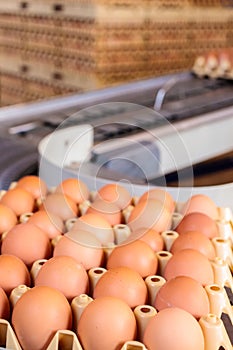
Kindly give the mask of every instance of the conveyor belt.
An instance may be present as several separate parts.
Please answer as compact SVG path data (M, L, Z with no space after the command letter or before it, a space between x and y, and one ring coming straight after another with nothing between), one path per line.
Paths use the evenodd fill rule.
M124 102L133 103L153 109L157 97L161 91L165 91L159 112L169 120L171 121L194 117L198 115L223 108L228 107L233 105L233 81L229 81L218 79L201 79L188 72L182 74L170 75L136 82L81 94L47 100L34 103L22 104L14 106L6 107L0 109L0 120L3 125L10 126L21 124L30 123L30 132L33 128L31 121L35 122L34 126L38 128L55 128L66 118L81 110L83 111L79 116L79 122L90 122L95 123L95 119L100 123L107 121L108 117L113 117L115 120L124 113L123 107L106 108L103 106L92 111L83 109L109 102ZM152 120L150 127L154 127L156 123L154 125ZM27 132L28 124L25 131Z
M177 76L169 78L167 82L174 81L173 85L166 93L161 107L157 114L155 112L153 108L156 96L163 86L158 87L155 83L149 91L145 81L145 91L141 90L143 86L138 85L138 90L135 89L135 93L134 100L131 94L124 93L124 89L128 91L127 87L122 86L122 93L119 95L119 88L115 88L119 103L125 101L136 104L134 109L129 105L129 112L126 105L120 104L112 106L104 103L117 100L115 99L112 87L112 94L107 90L102 90L102 97L94 97L94 93L90 93L89 107L94 105L94 108L86 108L82 109L83 102L87 98L85 94L76 97L77 102L76 107L70 105L74 104L75 96L63 100L64 104L58 112L55 107L54 100L42 102L37 104L29 104L25 106L18 106L18 110L4 108L0 113L0 119L6 127L7 132L11 135L27 138L30 142L37 144L47 134L53 131L66 120L63 127L85 123L89 123L95 127L95 138L96 142L100 142L110 138L124 136L138 132L142 129L151 129L158 128L164 125L165 119L173 123L205 114L209 112L219 110L233 105L233 83L230 81L202 79L197 78L190 74L185 79L182 75L179 81ZM146 116L138 114L136 109L140 110L141 106L149 107L153 112ZM34 108L31 117L27 113ZM50 110L54 104L54 113ZM63 101L58 99L57 105ZM148 81L149 86L152 81ZM91 95L93 95L92 101L91 103ZM98 104L94 103L98 100Z
M218 79L199 79L189 72L185 72L181 74L177 74L135 82L119 86L81 94L21 105L8 107L0 109L1 136L7 135L11 140L21 139L36 148L44 136L53 132L58 127L65 127L87 123L92 125L94 129L94 137L95 145L110 139L114 147L114 139L129 137L140 138L145 130L153 131L159 137L166 132L170 123L176 128L179 133L190 135L193 130L205 130L209 144L199 140L194 140L202 151L198 151L196 155L191 153L193 164L210 159L233 149L233 142L230 134L233 116L233 87L232 82ZM165 167L164 171L168 175L173 172L173 168ZM186 166L180 161L177 165L179 170ZM141 113L142 106L147 108L147 113ZM218 127L221 134L216 138ZM224 136L222 130L227 130Z

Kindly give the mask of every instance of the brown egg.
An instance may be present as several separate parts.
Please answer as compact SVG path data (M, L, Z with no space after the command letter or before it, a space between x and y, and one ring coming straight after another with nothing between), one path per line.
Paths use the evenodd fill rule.
M19 216L27 212L32 212L34 209L35 200L31 193L30 193L24 189L17 187L19 188L14 188L7 191L3 196L0 203L10 208L15 212L16 216Z
M1 204L0 205L0 234L2 234L4 232L9 230L17 224L17 217L14 211L10 208L5 205Z
M50 214L50 213L54 214L58 216L64 221L65 221L78 215L78 207L74 201L69 197L60 193L53 193L48 195L42 203L40 209L45 210Z
M216 222L206 214L197 212L193 212L184 216L183 218L175 229L180 235L189 231L198 231L202 233L206 236L211 239L218 236L218 230Z
M192 314L195 318L199 319L201 316L205 316L210 312L210 308L209 301L205 288L197 281L190 277L186 276L177 276L164 284L159 290L156 296L154 307L159 311L166 308L171 307L177 307L183 309Z
M44 263L40 269L35 279L35 285L39 286L43 285L55 288L64 294L66 298L70 301L75 297L81 294L84 294L88 292L89 282L88 276L86 271L82 264L78 263L74 258L67 256L56 256L51 258Z
M19 258L30 268L33 262L40 259L49 258L51 254L51 244L47 234L34 224L28 223L24 223L22 224L18 224L11 229L6 235L2 242L1 253L4 254L9 254L17 256Z
M203 254L196 250L190 249L185 249L177 252L173 255L167 263L166 268L165 266L164 276L167 281L175 277L183 275L184 276L188 276L200 282L204 286L214 283L214 279L213 270L210 262L207 257L203 255Z
M198 322L191 314L184 310L176 307L170 307L172 308L167 308L160 311L153 317L151 318L146 327L145 332L143 338L143 342L148 350L205 350L204 337L201 327Z
M173 254L181 250L186 249L193 249L197 250L207 257L208 259L212 260L214 259L216 255L214 247L211 241L203 234L197 231L189 231L184 234L180 235L179 236L174 242L171 247L171 253Z
M91 268L101 266L104 258L104 253L100 241L92 234L88 232L80 230L76 231L73 230L61 237L55 246L53 253L54 256L70 256L74 258L77 262L82 264L87 271Z
M101 187L98 191L96 197L96 199L102 199L102 200L116 204L121 210L125 209L131 202L132 198L131 199L131 195L127 189L118 183L110 183L112 184L107 184Z
M130 215L128 220L128 224L132 231L142 228L149 228L153 229L158 232L161 232L169 229L171 225L172 215L164 206L159 200L151 199L146 200L148 201L143 201L137 204L132 211Z
M161 235L156 231L152 229L141 228L132 232L127 239L123 243L125 244L134 241L138 239L143 241L149 245L153 250L155 252L162 251L164 248L164 241Z
M86 231L91 233L96 236L96 237L102 244L104 246L114 242L114 232L112 227L108 221L104 218L98 214L90 213L89 214L85 214L78 218L76 222L74 224L72 228L72 230L78 231L76 230Z
M77 329L77 333L82 345L85 350L104 350L102 349L113 350L120 349L126 341L135 339L136 333L136 320L133 312L129 306L121 299L113 297L101 297L94 300L90 303L87 306L84 310L79 321Z
M208 196L203 194L196 194L192 196L186 201L186 202L182 210L182 215L186 215L190 213L197 212L203 213L207 215L214 220L216 220L219 218L218 211L217 207L213 200Z
M156 256L152 248L146 243L140 240L136 240L136 241L120 246L115 247L108 258L107 265L107 269L110 269L118 267L125 266L130 268L138 272L143 278L152 275L156 274L157 269L158 265L158 261Z
M2 319L9 320L10 318L10 303L8 298L3 288L1 286L0 289L0 318Z
M162 189L158 188L152 188L146 192L139 198L139 202L150 199L155 199L161 201L166 208L172 213L174 212L175 207L175 203L173 198L170 193Z
M0 256L0 285L8 296L10 295L11 291L15 288L20 285L25 285L30 286L31 282L30 274L29 271L23 261L19 258L13 255L3 254L1 255Z
M106 296L110 296L117 297L123 300L132 308L142 304L142 305L146 303L147 299L147 288L145 283L143 279L139 273L127 267L123 266L124 267L119 267L110 269L100 277L94 289L93 296L95 298Z
M26 175L28 176L24 176L17 181L16 187L22 188L31 193L35 199L42 198L44 198L46 195L48 190L47 187L46 183L42 179L35 175Z
M76 204L80 204L81 203L85 200L89 199L90 193L89 189L88 188L84 182L79 179L73 178L69 178L64 180L59 184L55 190L56 193L61 193L66 195L72 199Z
M57 290L53 288L45 286L36 286L24 293L16 303L12 313L12 324L20 344L24 350L46 350L57 330L63 330L70 329L72 325L72 313L69 303L63 294Z
M87 210L87 214L91 213L93 214L97 214L101 216L108 221L111 226L113 226L122 223L122 215L121 211L117 205L115 203L107 202L103 200L95 200Z
M52 239L56 237L61 234L64 230L64 225L63 221L58 215L41 210L36 212L31 216L30 217L27 222L35 225L41 229L45 232L46 232L49 238Z

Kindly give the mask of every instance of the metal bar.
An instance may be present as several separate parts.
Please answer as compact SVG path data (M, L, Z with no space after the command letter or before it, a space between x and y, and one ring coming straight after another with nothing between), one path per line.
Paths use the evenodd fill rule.
M174 77L178 78L180 81L190 79L190 72L185 72L181 74L169 75L130 83L117 86L79 94L75 94L71 96L52 98L44 101L14 105L12 106L0 108L0 123L4 123L9 125L9 123L20 121L21 122L31 121L40 118L40 119L45 118L49 115L58 113L59 114L69 112L69 110L77 111L97 104L114 101L117 102L132 102L140 104L140 100L137 99L137 95L143 93L144 95L148 94L152 94L152 102L154 98L156 89L160 88L167 81Z

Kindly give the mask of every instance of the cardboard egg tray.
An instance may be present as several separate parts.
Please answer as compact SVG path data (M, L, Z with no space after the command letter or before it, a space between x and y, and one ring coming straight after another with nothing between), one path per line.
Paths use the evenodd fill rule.
M62 82L64 86L76 88L76 91L93 89L99 87L101 87L121 81L124 81L125 77L126 77L130 80L142 78L146 73L145 67L143 63L139 61L127 61L122 62L121 58L114 64L109 65L109 64L103 62L99 65L98 70L94 68L95 66L91 55L88 61L85 60L85 56L76 58L71 56L63 57L62 62L60 56L50 55L43 52L36 52L9 47L0 53L0 66L3 73L7 72L8 73L20 74L24 73L25 77L32 79L44 80L46 82L51 82L58 81Z
M30 50L35 50L49 54L55 54L55 50L57 51L56 47L57 47L60 41L59 34L58 32L54 33L50 32L51 31L45 32L41 32L36 31L28 32L22 28L3 26L5 27L0 27L0 35L1 45L7 47L13 47L26 48Z
M219 236L212 239L216 254L215 260L211 261L214 274L214 284L205 286L210 305L210 313L201 317L198 321L201 327L204 336L205 344L205 349L212 350L219 350L220 346L227 350L232 350L233 346L233 252L233 214L231 208L219 207L218 210L219 217L216 223L218 228ZM148 304L136 306L133 310L137 325L137 340L128 341L122 346L121 350L148 350L142 341L143 336L147 323L158 312L152 305L159 290L166 282L163 273L167 263L171 257L170 249L178 234L174 229L183 217L181 213L184 203L176 203L176 208L172 218L170 230L161 233L165 246L164 250L155 253L158 259L158 270L156 275L151 275L144 278L148 293ZM105 267L99 266L87 270L88 274L90 289L89 294L81 294L73 298L70 303L73 316L73 327L75 329L85 308L93 301L92 293L96 284L103 274L107 271ZM84 350L76 333L72 330L58 330L54 335L46 350ZM23 350L18 341L13 328L10 322L4 319L0 319L0 345L7 349L14 350ZM132 202L128 207L123 210L124 224L119 224L114 226L115 244L120 244L130 235L130 230L127 224L129 216L133 208L137 203L139 197L133 197ZM13 289L9 297L12 308L20 297L31 288L25 285L20 285ZM38 272L46 259L35 260L30 270L32 281L34 281ZM80 215L85 214L96 194L95 192L91 192L90 196L90 200L86 200L79 205ZM78 217L74 217L65 221L66 231L70 230ZM19 223L25 223L33 213L24 213L19 218ZM114 245L104 248L107 257L114 248ZM53 248L59 239L59 236L51 241ZM9 189L14 188L17 183L12 183ZM7 192L1 191L0 198ZM4 240L4 235L8 233L3 233L2 239ZM52 194L53 189L49 190Z
M28 99L27 101L24 99L25 97L18 93L14 93L16 92L11 90L9 91L8 92L5 88L4 90L2 89L0 101L0 103L2 107L11 105L26 102L28 102Z
M32 79L28 78L23 74L9 74L5 73L1 75L2 101L2 105L10 105L22 102L38 101L46 98L55 96L60 95L67 95L78 91L78 88L71 87L64 85L58 81L51 82L47 82L44 80Z
M76 29L72 27L71 28L55 29L36 29L32 30L24 25L11 26L10 24L0 24L0 31L1 45L7 47L14 47L14 46L34 52L55 55L61 54L62 56L61 60L65 59L68 56L72 56L77 59L85 54L86 54L88 61L88 56L90 55L96 59L97 64L104 58L109 64L110 60L108 55L117 55L119 49L122 56L122 63L125 58L123 55L126 50L129 58L133 55L139 59L142 52L146 56L146 49L145 42L146 33L145 29L132 27L130 28L126 27L116 28L112 27L106 28L98 27L90 29L86 28L82 28Z
M108 22L110 17L113 22L119 22L119 18L121 23L132 23L144 21L144 6L147 6L147 2L121 2L113 1L115 2L99 1L60 1L58 2L42 0L38 1L30 0L23 2L16 0L11 0L6 3L8 4L0 3L0 11L7 13L20 12L21 14L43 16L68 17L74 18L93 19L97 22L101 23Z
M225 6L232 6L231 0L190 0L190 3L197 6L204 7L209 7L216 6L220 7Z
M229 80L233 80L233 48L225 48L221 49L208 51L205 53L201 53L197 56L193 66L193 71L196 75L201 77L220 78Z
M191 11L183 9L183 16L181 21L179 11L166 11L158 18L156 18L156 14L152 9L148 15L148 27L150 31L149 42L150 52L153 52L153 46L156 51L159 45L163 47L168 39L168 44L166 48L168 49L172 41L178 49L182 50L187 48L197 50L200 46L205 46L218 47L218 45L225 44L225 46L229 46L233 44L229 41L229 36L232 31L232 12L227 9L221 9L221 11L214 9L208 10L208 14L201 10L195 8Z

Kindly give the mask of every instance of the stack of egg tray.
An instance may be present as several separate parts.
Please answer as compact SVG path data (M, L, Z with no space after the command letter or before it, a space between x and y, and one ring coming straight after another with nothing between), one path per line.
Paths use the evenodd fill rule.
M203 52L207 52L212 49L230 47L233 45L232 37L233 23L233 11L225 8L221 9L213 8L206 10L195 8L184 7L182 10L182 17L180 10L160 10L159 17L156 13L156 9L151 9L148 15L149 30L148 41L148 65L153 72L164 73L177 71L178 72L189 68L192 63L195 53Z
M190 0L191 3L196 6L210 7L217 6L232 6L232 1L230 0Z
M29 0L25 1L13 0L0 3L0 65L1 91L1 105L14 103L14 98L8 95L14 95L17 103L22 95L22 102L75 92L82 92L149 77L178 72L191 69L195 58L204 49L208 51L213 48L228 47L232 45L233 8L220 8L213 7L206 9L193 6L191 0L171 0L167 1L159 0L108 0L61 0L57 2L50 0ZM15 86L5 89L5 76L15 75L21 82L22 88L16 91ZM36 93L30 90L30 79L34 85L38 82Z
M10 105L18 103L24 103L32 101L37 101L56 96L66 95L78 92L77 88L68 87L58 81L53 82L47 82L46 80L32 79L28 78L22 74L13 74L1 73L1 93L2 105Z
M144 44L145 26L145 12L143 7L131 2L122 4L115 2L107 5L85 2L62 2L58 4L48 1L30 1L22 3L11 1L6 4L0 4L1 42L2 47L0 57L1 73L23 75L23 78L44 81L57 86L58 81L65 90L85 91L130 80L139 79L148 75L144 62L146 55Z

